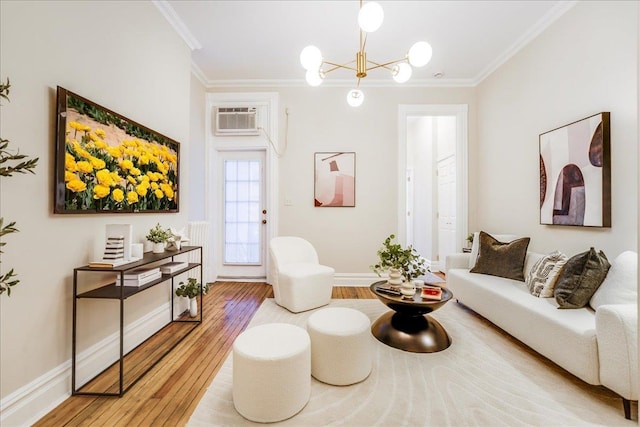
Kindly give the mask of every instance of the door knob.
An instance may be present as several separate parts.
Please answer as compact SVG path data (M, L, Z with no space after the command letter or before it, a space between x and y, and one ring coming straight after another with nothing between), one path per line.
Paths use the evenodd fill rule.
M266 218L265 220L264 218L262 221L262 224L266 224L267 222Z

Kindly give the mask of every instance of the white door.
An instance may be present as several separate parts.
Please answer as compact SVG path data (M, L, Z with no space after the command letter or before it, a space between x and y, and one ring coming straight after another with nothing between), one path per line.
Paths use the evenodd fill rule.
M218 170L220 175L218 182L222 182L222 189L218 193L219 222L220 226L218 244L217 270L219 279L257 279L264 280L266 276L266 246L265 242L267 218L265 187L265 153L262 149L254 151L220 151Z
M438 260L443 267L446 256L458 252L456 246L456 157L452 155L437 161L437 171L438 227Z

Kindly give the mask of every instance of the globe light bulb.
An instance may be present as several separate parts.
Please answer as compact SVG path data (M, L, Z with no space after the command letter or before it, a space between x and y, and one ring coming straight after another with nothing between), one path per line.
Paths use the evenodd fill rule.
M412 74L412 68L407 62L402 62L395 65L392 69L392 76L394 80L398 83L404 83L409 80Z
M429 43L422 41L414 43L409 51L408 56L409 63L413 66L417 67L421 67L427 64L430 60L432 56L432 48Z
M358 23L361 29L366 32L373 32L380 28L382 24L384 17L384 13L382 8L379 3L373 2L368 2L362 6L358 14Z
M323 58L320 50L316 46L310 45L301 50L300 59L301 64L306 70L319 69L323 62Z
M322 83L324 78L324 74L321 70L317 69L311 69L306 72L305 78L308 84L313 87L318 86Z
M347 101L350 106L354 107L358 107L363 104L364 98L364 94L361 90L357 89L353 89L348 92L347 97Z

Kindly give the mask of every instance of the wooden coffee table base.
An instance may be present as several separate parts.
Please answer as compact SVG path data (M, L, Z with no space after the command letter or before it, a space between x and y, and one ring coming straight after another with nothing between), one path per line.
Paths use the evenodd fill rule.
M451 345L451 340L446 331L437 320L428 315L409 315L393 311L389 311L376 320L371 328L372 333L379 341L392 347L411 352L422 353L430 353L444 350Z

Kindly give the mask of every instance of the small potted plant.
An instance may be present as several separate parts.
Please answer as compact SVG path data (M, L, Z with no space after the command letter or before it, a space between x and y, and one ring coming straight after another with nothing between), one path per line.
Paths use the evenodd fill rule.
M159 223L155 227L150 229L149 233L146 237L147 240L153 243L153 253L160 253L164 252L165 244L170 236L170 232L162 228Z
M474 234L472 233L470 233L467 237L466 239L468 243L468 247L471 248L473 244L474 238Z
M203 286L194 278L188 278L187 284L181 281L178 287L175 292L177 296L189 298L189 312L191 317L196 317L198 313L197 301L196 297L200 294L202 287L202 293L205 294L208 292L210 286L207 284Z
M429 269L425 264L425 259L419 255L411 245L406 248L397 243L392 242L396 235L392 234L383 241L383 247L376 251L380 262L370 267L379 277L385 271L389 271L389 283L394 286L399 286L404 284L408 287L413 288L412 280L424 274ZM412 289L411 295L416 290Z

